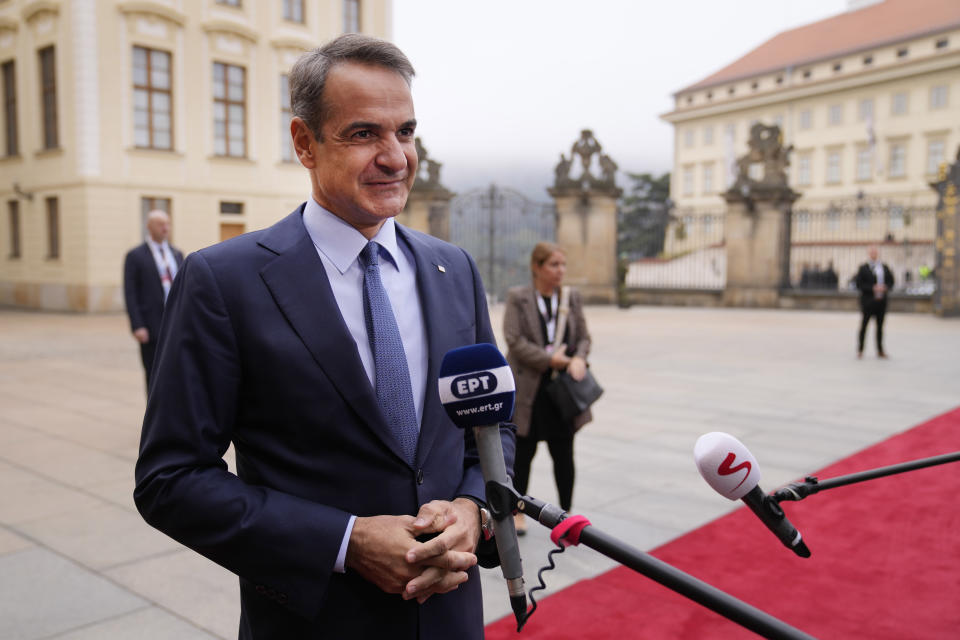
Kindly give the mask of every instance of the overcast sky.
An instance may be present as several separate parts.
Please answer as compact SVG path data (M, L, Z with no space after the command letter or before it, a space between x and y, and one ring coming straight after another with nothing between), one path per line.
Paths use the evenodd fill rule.
M457 192L493 183L519 188L528 195L542 200L561 152L567 153L582 128L590 128L623 172L665 172L672 166L672 128L658 117L672 108L672 93L707 76L782 31L845 11L847 0L394 0L394 41L406 52L417 70L413 91L420 135L431 157L443 163L442 181Z

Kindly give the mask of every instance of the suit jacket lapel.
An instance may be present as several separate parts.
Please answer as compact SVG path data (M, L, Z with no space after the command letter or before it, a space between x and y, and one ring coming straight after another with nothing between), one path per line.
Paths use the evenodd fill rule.
M541 317L536 298L538 294L534 287L530 287L524 300L524 311L527 323L531 330L532 334L536 337L534 341L542 347L545 346L541 324Z
M317 363L344 399L360 417L401 460L405 459L399 444L385 421L356 349L354 341L340 313L321 260L303 225L301 208L268 230L259 243L278 255L261 270L260 274L278 306Z
M447 330L442 320L445 316L444 307L456 293L450 289L449 279L439 267L446 267L429 247L406 229L398 224L397 228L398 236L410 249L416 261L418 291L420 298L427 338L428 354L427 382L424 401L423 414L416 458L417 464L421 464L426 458L439 430L443 428L451 428L447 420L430 418L438 413L445 417L436 386L440 364L445 353L443 346L450 343L444 337Z

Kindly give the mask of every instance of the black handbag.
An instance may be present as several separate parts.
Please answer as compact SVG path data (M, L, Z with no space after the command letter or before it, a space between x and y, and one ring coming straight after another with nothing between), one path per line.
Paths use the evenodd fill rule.
M579 381L575 381L565 370L555 374L544 389L556 407L563 421L570 422L577 416L587 410L603 393L602 387L598 383L588 368L584 377ZM561 290L558 308L558 322L554 347L560 349L569 311L569 287L564 286Z
M564 422L572 421L575 417L587 410L603 393L603 389L597 382L588 368L586 374L580 381L576 381L566 372L561 372L548 383L545 390L553 402Z

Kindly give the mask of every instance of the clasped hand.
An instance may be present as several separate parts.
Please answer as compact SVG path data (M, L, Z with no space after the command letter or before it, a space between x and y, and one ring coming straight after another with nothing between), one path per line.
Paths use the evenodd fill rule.
M467 580L467 570L478 562L474 553L479 536L479 515L477 505L466 498L458 498L453 501L433 501L423 505L416 516L387 516L357 517L351 534L346 559L346 566L388 593L400 593L405 600L416 598L421 604L434 593L445 593L453 590ZM426 534L438 534L425 542L418 542L417 537Z

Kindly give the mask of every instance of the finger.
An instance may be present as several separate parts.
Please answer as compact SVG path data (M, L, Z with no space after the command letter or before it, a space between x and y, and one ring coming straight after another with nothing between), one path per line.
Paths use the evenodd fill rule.
M439 532L444 530L457 521L457 517L455 513L447 508L442 511L433 511L425 512L422 510L412 524L417 533Z
M422 573L409 581L404 587L402 593L403 599L408 600L414 598L426 596L433 592L431 588L436 584L442 580L444 574L443 570L437 567L427 567Z
M417 563L419 566L432 567L437 567L445 570L456 571L462 571L468 569L477 563L477 558L474 553L467 551L459 551L451 550L441 555L428 557Z

